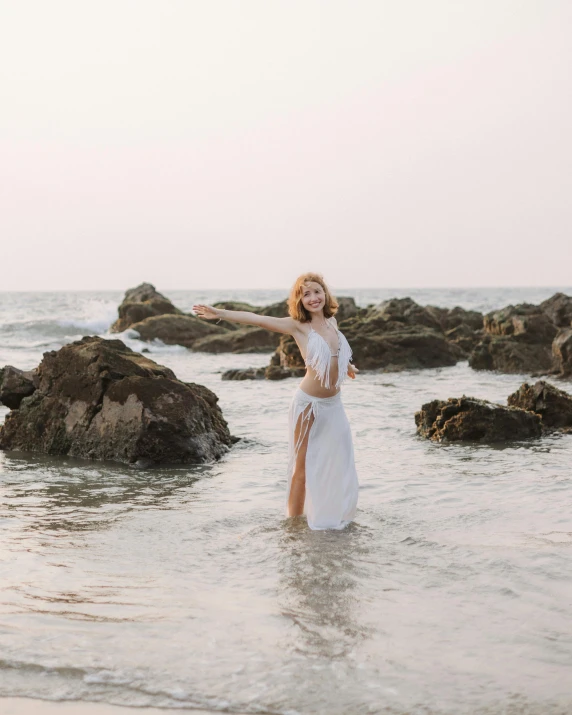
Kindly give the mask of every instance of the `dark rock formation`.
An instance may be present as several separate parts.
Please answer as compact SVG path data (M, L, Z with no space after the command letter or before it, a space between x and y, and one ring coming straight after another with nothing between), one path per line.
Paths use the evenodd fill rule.
M491 335L499 335L510 336L531 344L545 344L550 345L556 334L557 329L546 313L541 310L539 306L528 304L521 304L488 313L484 318L484 327L486 332Z
M560 377L568 378L572 377L572 328L563 328L557 334L552 345L553 367L553 372L558 373Z
M521 304L488 313L484 318L485 335L480 343L476 345L469 358L469 364L473 369L496 370L507 373L545 373L552 368L552 351L551 346L557 330L547 314L537 306L530 304Z
M140 465L201 463L221 458L233 440L218 404L216 395L203 386L179 381L172 371L129 349L119 340L106 340L96 337L87 337L55 351L46 353L38 369L38 386L35 392L21 402L19 409L11 412L0 430L0 449L26 451L116 461Z
M12 366L6 365L0 372L0 404L3 404L11 409L17 409L24 398L32 394L36 388L36 370L26 372Z
M257 380L262 379L275 380L279 380L291 377L303 377L305 373L305 369L300 368L291 369L275 365L268 365L270 366L259 368L233 369L225 371L222 376L222 380Z
M531 373L541 373L549 371L552 366L552 353L550 344L531 343L508 336L498 336L486 335L483 339L474 349L469 358L469 366L476 370L498 370L508 374Z
M305 368L305 364L300 351L294 337L283 333L280 337L278 349L271 359L271 364L284 367L285 368Z
M442 331L446 332L461 326L465 326L474 331L479 331L483 329L483 315L480 311L467 310L457 306L451 309L437 307L430 305L426 307L426 311L436 319L440 326Z
M427 310L417 304L409 298L389 300L368 310L360 309L356 316L339 322L339 326L351 345L353 353L353 362L361 369L382 369L395 371L410 369L450 366L467 356L463 348L447 338L443 333L439 321ZM304 362L294 338L290 336L282 336L276 354L275 363L288 368L304 368Z
M239 368L226 370L222 375L222 380L234 380L238 381L247 380L261 380L265 379L265 375L266 367L261 367L259 368Z
M275 350L279 343L281 334L257 327L242 326L239 330L227 331L221 334L208 335L195 341L192 346L193 351L215 353L246 353L269 352Z
M357 306L353 297L342 296L335 299L338 301L338 310L335 316L338 323L340 322L359 315L365 315L368 311Z
M180 345L191 349L198 339L213 335L225 335L231 332L214 322L203 320L194 316L184 315L162 315L148 318L131 326L131 329L137 332L142 340L148 342L159 340L168 345Z
M306 372L306 368L291 368L275 365L269 365L265 370L265 378L271 380L280 380L292 377L303 377Z
M542 418L543 427L554 428L572 428L572 396L567 393L544 381L537 381L534 385L524 384L514 393L509 396L507 401L510 406L516 407L539 414Z
M155 290L154 286L148 283L143 283L135 288L127 290L123 301L118 310L119 318L112 326L110 332L122 332L134 324L152 316L157 316L167 314L181 314L181 311L174 306L170 300Z
M572 297L566 295L562 293L556 293L550 298L542 302L539 307L549 318L555 326L564 328L572 326Z
M539 437L541 433L541 419L538 414L514 407L506 407L474 398L464 396L460 398L451 398L446 401L435 400L422 406L421 410L414 415L418 434L433 441L457 441L461 440L487 442L494 442Z
M407 297L405 298L394 298L385 301L371 309L365 317L368 318L382 318L387 324L396 323L411 326L419 326L432 329L439 332L443 332L441 326L439 319L426 308L416 303L413 299Z
M288 311L287 300L285 299L278 302L258 309L258 314L274 317L288 317Z

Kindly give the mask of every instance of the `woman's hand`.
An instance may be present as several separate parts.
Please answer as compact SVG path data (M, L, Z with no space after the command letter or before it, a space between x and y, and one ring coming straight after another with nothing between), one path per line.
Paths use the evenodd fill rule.
M201 304L193 305L193 310L198 317L208 320L221 319L221 310L210 306Z
M348 366L348 369L347 374L351 379L355 379L357 373L359 373L359 369L350 363Z

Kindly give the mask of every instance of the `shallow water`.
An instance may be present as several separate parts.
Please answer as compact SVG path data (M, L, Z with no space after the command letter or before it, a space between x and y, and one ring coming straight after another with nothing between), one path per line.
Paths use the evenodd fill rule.
M357 521L341 532L311 532L302 519L283 519L288 404L299 381L221 382L220 373L229 367L267 365L268 355L199 355L179 348L151 347L154 359L173 368L180 378L200 382L215 390L232 433L243 439L218 463L201 467L136 471L119 465L0 453L0 696L28 695L50 699L81 699L142 706L197 707L260 713L534 713L551 714L572 712L572 631L569 615L572 592L572 434L497 446L436 445L416 437L413 414L427 400L467 394L503 402L527 377L474 372L463 362L452 368L396 373L364 373L344 386L343 400L353 431L360 488ZM33 368L45 351L88 331L104 332L122 295L10 294L0 294L4 316L0 362ZM409 293L422 303L490 308L524 300L539 302L555 290L500 291L460 294L456 291ZM236 298L264 303L280 299L282 294L236 294ZM353 292L363 306L387 296L384 291ZM199 294L169 294L186 310ZM142 346L125 335L131 347Z

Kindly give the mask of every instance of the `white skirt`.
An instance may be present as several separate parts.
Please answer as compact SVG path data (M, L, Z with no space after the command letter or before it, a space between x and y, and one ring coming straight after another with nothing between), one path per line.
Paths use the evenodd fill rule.
M358 495L358 480L355 465L352 435L341 397L341 391L332 397L322 398L312 396L298 388L294 394L289 411L289 441L286 502L286 516L288 516L288 502L297 452L307 433L308 441L306 456L306 484L304 510L309 527L314 530L344 528L355 517ZM295 444L295 427L301 415L302 423L297 442ZM309 428L309 418L313 413L314 420Z

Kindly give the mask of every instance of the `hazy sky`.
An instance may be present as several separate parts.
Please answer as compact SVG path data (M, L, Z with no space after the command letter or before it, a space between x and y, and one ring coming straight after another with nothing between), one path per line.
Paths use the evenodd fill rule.
M0 0L0 290L126 288L147 279L160 288L288 288L300 272L316 269L337 287L390 287L550 285L572 285L572 2L566 0L99 0Z

